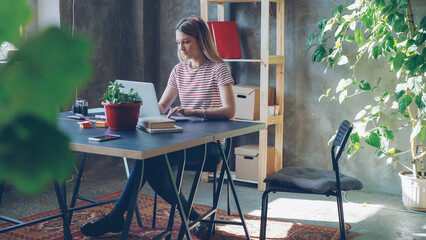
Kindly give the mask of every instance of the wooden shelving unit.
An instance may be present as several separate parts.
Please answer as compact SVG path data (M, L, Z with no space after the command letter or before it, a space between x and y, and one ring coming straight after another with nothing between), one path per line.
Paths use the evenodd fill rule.
M263 181L266 176L281 169L282 165L283 141L283 131L284 93L284 34L285 0L200 0L201 16L207 23L208 19L208 10L209 4L217 4L217 17L218 21L225 21L225 3L236 3L261 2L261 26L260 59L227 59L224 61L235 62L256 62L260 64L260 121L267 123L268 126L275 125L275 155L274 159L267 159L268 133L267 129L261 130L259 134L259 161L258 184L258 189L263 191L265 188ZM270 65L276 65L275 71L276 79L276 105L279 105L279 115L268 117L268 101L269 71ZM270 2L276 3L276 54L270 54L269 47L270 41L269 30L270 16Z

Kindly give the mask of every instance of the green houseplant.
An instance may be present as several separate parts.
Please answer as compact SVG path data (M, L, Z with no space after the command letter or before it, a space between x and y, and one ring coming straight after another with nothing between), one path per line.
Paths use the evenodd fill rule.
M365 106L350 106L359 108L359 112L354 118L354 130L351 135L347 153L351 156L366 145L375 148L378 158L384 159L388 166L401 164L408 170L400 173L404 185L404 176L408 173L414 173L411 178L416 181L422 195L418 199L421 203L415 203L407 202L404 195L407 190L403 188L403 198L405 206L417 210L426 211L425 175L423 159L426 151L422 146L426 136L425 126L426 108L426 97L424 80L426 67L425 61L426 57L426 17L422 17L419 23L414 21L410 0L355 0L349 5L345 6L339 5L333 10L331 18L323 17L317 24L321 31L312 34L306 42L307 49L314 48L312 55L312 62L327 62L327 67L332 69L336 66L347 65L352 77L339 80L335 89L336 95L332 95L330 89L320 97L338 101L342 104L349 99L373 94L373 100ZM395 73L394 78L362 79L357 79L357 67L360 62L374 60L389 66L390 71ZM411 166L402 162L401 157L411 158ZM400 138L395 137L401 135L399 131L405 132ZM419 192L407 194L416 196ZM408 200L413 197L407 196Z
M106 119L108 124L108 127L113 130L128 130L135 129L137 124L139 115L140 107L142 104L142 100L138 93L131 88L129 92L125 92L120 89L125 87L121 84L116 81L115 82L111 82L106 91L101 98L102 104L105 108Z

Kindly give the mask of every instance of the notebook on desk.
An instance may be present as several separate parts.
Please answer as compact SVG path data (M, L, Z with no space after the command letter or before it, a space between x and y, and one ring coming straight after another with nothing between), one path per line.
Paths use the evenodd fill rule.
M137 128L145 131L151 133L159 133L176 132L182 132L183 130L183 128L179 126L175 125L174 126L173 128L158 128L154 129L150 128L146 128L145 126L139 124L138 123Z

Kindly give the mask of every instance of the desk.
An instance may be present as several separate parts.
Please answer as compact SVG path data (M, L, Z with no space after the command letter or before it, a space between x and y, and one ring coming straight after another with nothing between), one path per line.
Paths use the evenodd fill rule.
M178 122L177 125L182 126L185 130L181 133L171 133L151 134L138 129L127 131L116 131L105 128L97 128L83 129L79 128L77 121L66 118L72 113L60 113L58 127L71 138L71 150L79 152L131 158L140 160L192 147L225 138L229 138L258 131L265 128L265 124L259 122L237 121L201 121L200 119L182 122ZM139 189L135 187L132 196L127 216L123 230L122 239L126 239L132 218L136 200ZM118 134L123 138L105 142L94 142L88 141L89 137L105 135L109 133ZM187 238L191 238L184 211L178 196L178 201L177 205ZM227 164L221 173L222 182L225 169L229 175L229 168ZM173 184L175 185L176 195L178 194L176 184L173 179ZM170 167L169 167L170 176L173 176Z

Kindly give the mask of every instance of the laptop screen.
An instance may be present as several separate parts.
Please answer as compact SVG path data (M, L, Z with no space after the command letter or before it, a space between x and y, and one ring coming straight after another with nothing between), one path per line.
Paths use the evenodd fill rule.
M141 105L139 117L161 116L160 111L158 106L158 102L155 90L153 83L147 82L141 82L122 80L116 80L117 82L122 84L124 87L123 91L128 92L132 88L137 92L142 99L142 105Z

